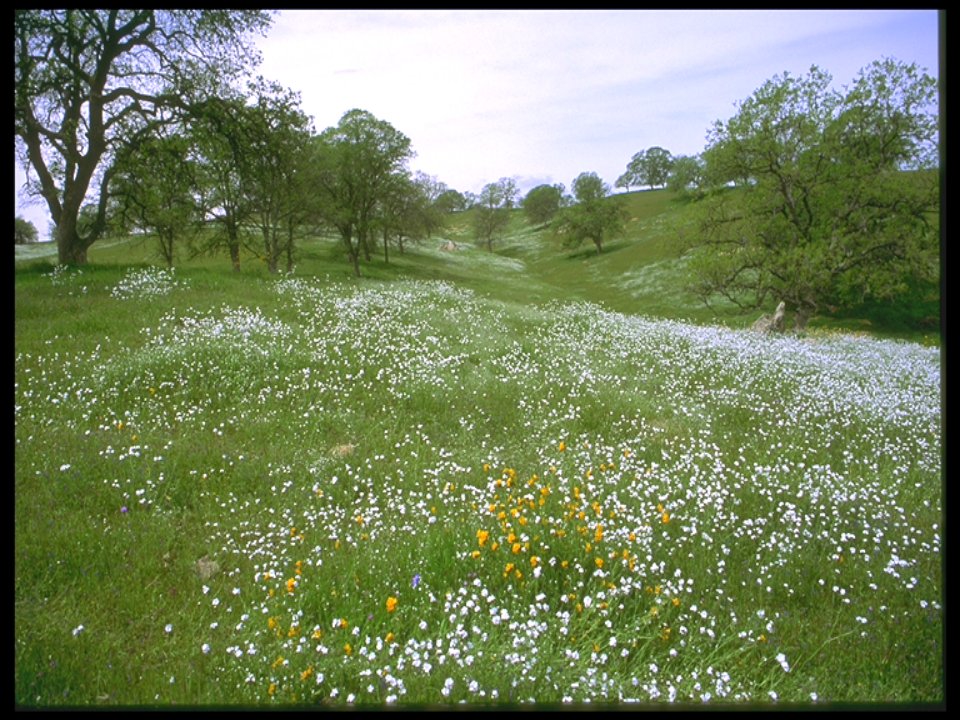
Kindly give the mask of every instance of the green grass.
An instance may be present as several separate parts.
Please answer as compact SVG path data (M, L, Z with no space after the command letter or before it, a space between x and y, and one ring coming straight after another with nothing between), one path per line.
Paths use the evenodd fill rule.
M445 234L460 248L441 252L439 238L365 264L359 281L331 238L304 241L293 278L273 278L250 256L236 275L224 258L198 258L169 273L150 269L150 243L93 246L88 268L53 272L52 260L26 260L15 274L15 702L19 707L290 705L409 706L596 703L785 705L944 702L940 365L939 347L842 333L879 314L827 319L806 338L758 338L739 330L749 319L731 314L716 325L683 293L670 228L682 221L682 207L656 192L629 195L634 228L600 255L559 249L517 217L492 254L471 244L467 219L457 215Z

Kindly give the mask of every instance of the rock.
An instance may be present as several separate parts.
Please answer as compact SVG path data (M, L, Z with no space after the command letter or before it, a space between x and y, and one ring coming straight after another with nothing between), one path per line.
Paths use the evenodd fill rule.
M763 315L752 325L752 330L765 334L776 332L782 333L784 328L785 302L781 301L777 307L773 316Z
M338 445L331 449L331 455L338 458L343 458L352 455L356 446L349 442L348 444Z
M198 575L202 581L208 580L220 572L220 568L217 562L212 560L207 556L205 556L196 562L196 568Z

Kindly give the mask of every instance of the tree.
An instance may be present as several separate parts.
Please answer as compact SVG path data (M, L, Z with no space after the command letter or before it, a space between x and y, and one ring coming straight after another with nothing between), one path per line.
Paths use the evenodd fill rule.
M197 186L199 211L204 223L213 231L207 235L199 252L215 252L218 248L226 247L234 271L239 272L243 229L254 209L254 195L250 188L255 160L251 153L256 146L250 137L256 126L254 118L256 107L248 106L242 98L211 98L196 109L191 134L199 159L197 166Z
M610 197L610 189L595 172L583 172L572 183L575 204L561 210L554 223L555 232L564 239L564 245L570 247L579 246L585 239L593 242L599 255L605 241L623 230L628 215L616 197Z
M646 185L650 187L666 185L673 163L673 157L668 151L660 147L656 146L634 154L627 166L626 172L617 179L615 187L629 189L630 187Z
M831 77L814 66L806 77L774 76L741 104L734 118L714 124L705 154L708 175L716 181L737 180L739 188L714 191L703 203L699 234L704 245L694 257L695 289L705 302L718 294L745 308L758 308L770 298L795 310L798 331L823 306L851 307L869 298L892 299L917 282L934 282L938 273L937 212L939 205L939 183L937 171L937 83L914 65L886 59L867 66L844 92L830 90Z
M260 11L198 10L96 10L90 9L40 10L15 10L14 42L15 75L14 108L17 151L23 166L31 173L27 189L45 200L55 226L59 262L66 264L85 264L87 249L104 233L115 159L120 150L182 119L194 101L217 93L257 61L257 54L247 41L248 34L267 29L270 15ZM94 223L85 233L78 230L77 219L90 194L98 211Z
M315 212L318 218L335 228L339 233L356 275L360 276L359 256L362 250L369 260L369 240L376 226L378 209L395 182L396 173L405 172L407 162L413 155L410 140L386 121L378 119L368 111L353 109L344 114L337 126L326 129L314 142L310 164L311 184L316 190Z
M475 237L480 242L486 245L487 249L492 252L494 240L500 238L509 223L510 211L514 205L518 190L516 183L512 178L504 177L497 181L484 186L479 196L473 220Z
M195 164L190 158L190 143L182 134L151 139L141 143L134 149L126 149L117 159L113 192L120 202L121 212L125 222L154 233L158 241L161 256L169 267L173 267L175 242L194 225L197 215L197 207L194 194L195 180Z
M467 209L467 201L463 194L453 189L448 189L439 196L435 202L437 209L444 213L449 213L462 211Z
M292 271L294 238L298 227L307 215L308 172L308 146L312 136L310 119L301 111L299 94L262 81L253 87L256 97L249 115L244 140L249 143L243 168L247 178L244 184L245 200L249 207L251 223L259 229L262 241L262 257L270 273L278 273L281 256L287 255L287 272Z
M530 222L537 225L543 225L549 222L560 209L565 191L563 184L553 185L543 184L531 189L522 202L523 209Z
M20 216L15 216L15 244L19 245L37 242L38 238L38 231L33 223Z
M674 158L672 168L667 183L668 189L683 196L694 197L701 197L705 181L704 170L704 164L703 159L699 156L678 156Z

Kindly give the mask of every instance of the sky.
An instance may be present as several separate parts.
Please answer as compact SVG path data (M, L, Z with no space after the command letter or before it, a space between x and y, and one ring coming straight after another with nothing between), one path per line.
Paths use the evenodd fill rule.
M409 169L428 173L457 191L478 193L484 185L505 176L514 178L523 194L537 185L563 183L567 189L580 172L595 172L612 187L635 153L657 145L676 155L693 155L705 149L709 127L736 114L737 105L775 75L805 75L813 64L831 74L838 89L853 82L859 70L884 57L916 63L934 77L939 77L938 14L935 10L306 10L279 12L266 36L256 41L264 59L256 72L301 93L302 109L312 117L317 133L338 123L344 112L356 108L368 111L409 137L415 154ZM43 205L28 206L16 191L17 212L32 220L44 237L49 220ZM23 173L17 170L16 187L22 185Z

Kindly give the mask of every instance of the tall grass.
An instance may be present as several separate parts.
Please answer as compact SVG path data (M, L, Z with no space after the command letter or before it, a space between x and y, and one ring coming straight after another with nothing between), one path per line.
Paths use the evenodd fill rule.
M242 277L201 267L168 273L112 265L72 272L18 272L15 395L15 699L21 706L287 704L377 706L606 703L924 703L944 700L940 368L938 348L840 335L763 339L739 330L619 314L589 303L558 299L521 303L530 258L506 262L474 249L474 285L396 277L414 270L399 257L379 280ZM465 262L420 250L424 273ZM500 295L484 277L517 286Z

